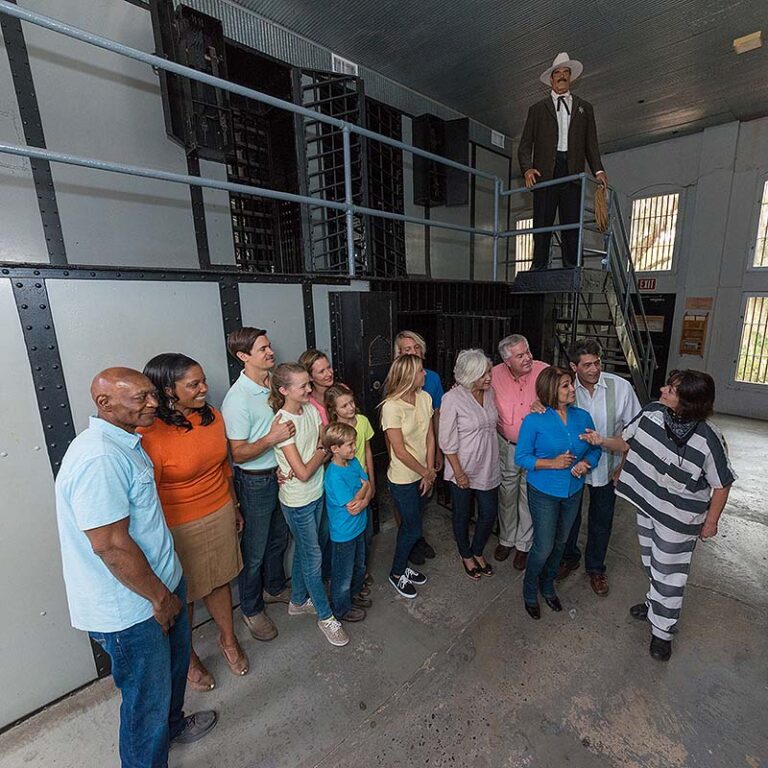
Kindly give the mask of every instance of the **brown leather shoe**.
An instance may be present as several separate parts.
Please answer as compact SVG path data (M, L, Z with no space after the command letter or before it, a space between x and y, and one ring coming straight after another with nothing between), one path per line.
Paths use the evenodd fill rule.
M563 561L557 574L555 578L555 582L559 582L567 578L571 573L579 568L579 562L577 561L575 562Z
M263 597L265 604L276 604L283 603L287 605L290 601L291 593L290 587L285 587L283 590L275 595L273 595L266 591L263 592Z
M606 596L609 592L609 587L607 577L603 574L590 574L590 580L593 591L599 596Z
M262 641L269 641L275 638L278 634L277 628L265 611L251 616L242 615L242 619L253 638Z
M509 556L514 548L500 544L495 548L494 555L494 559L499 562L505 561Z
M365 619L367 614L365 609L360 607L352 607L345 615L341 617L341 621L350 622L359 622Z
M528 552L516 550L513 563L513 567L517 570L522 571L526 569L527 562L528 556Z

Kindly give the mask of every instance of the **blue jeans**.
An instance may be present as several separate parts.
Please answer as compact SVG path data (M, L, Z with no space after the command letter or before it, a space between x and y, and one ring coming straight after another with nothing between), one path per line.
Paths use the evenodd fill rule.
M364 585L366 548L364 531L352 540L344 542L332 542L332 550L331 603L334 614L338 619L344 617L352 607L351 598L359 594Z
M460 555L466 559L476 556L481 556L497 517L498 505L498 487L490 490L460 489L454 482L449 482L452 504L452 518L454 535ZM471 510L471 501L473 493L477 503L477 517L471 546L468 533Z
M243 566L238 578L241 609L245 616L254 616L264 610L263 590L275 595L287 587L284 566L284 557L288 542L288 529L278 501L278 486L275 474L263 475L249 475L235 467L235 486L245 524L241 539Z
M191 634L186 603L186 585L183 577L175 592L181 601L183 608L166 636L154 617L121 631L109 633L91 632L90 637L102 647L111 658L114 683L121 693L119 750L122 768L167 768L170 741L182 731L184 717L183 708L191 645Z
M540 584L542 594L546 597L555 596L554 579L559 569L564 548L582 500L583 488L568 498L555 497L541 492L529 484L528 489L528 498L534 531L533 545L528 556L523 586L523 595L526 603L535 605L538 601L538 588Z
M295 540L295 548L292 568L291 601L297 605L304 604L310 596L320 619L325 620L333 614L324 588L322 574L322 549L318 538L324 510L324 496L302 507L291 507L281 504L286 521Z
M612 529L616 496L613 483L602 486L589 486L588 531L585 558L585 566L587 574L604 574L606 570L605 561L609 541ZM579 509L563 553L563 562L579 564L581 553L577 543L582 521L581 508Z
M408 558L413 547L422 535L422 519L423 509L426 503L426 497L422 497L419 493L419 481L407 484L396 484L388 481L390 492L399 512L401 519L401 523L398 531L391 573L399 577L403 574L408 563Z

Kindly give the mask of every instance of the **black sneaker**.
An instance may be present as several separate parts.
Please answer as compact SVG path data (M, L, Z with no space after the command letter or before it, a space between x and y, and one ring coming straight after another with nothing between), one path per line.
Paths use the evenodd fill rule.
M389 577L389 581L399 594L405 598L412 599L417 596L417 591L409 579L404 575L397 577L390 575Z
M427 577L423 574L408 567L406 567L404 575L412 584L419 585L424 585L427 581Z
M431 545L422 537L417 543L416 545L420 550L424 557L428 559L434 559L436 555L435 551Z
M216 712L212 710L204 710L195 713L184 718L182 729L179 734L171 740L171 745L180 744L186 744L191 743L203 738L213 729L217 722L218 716Z

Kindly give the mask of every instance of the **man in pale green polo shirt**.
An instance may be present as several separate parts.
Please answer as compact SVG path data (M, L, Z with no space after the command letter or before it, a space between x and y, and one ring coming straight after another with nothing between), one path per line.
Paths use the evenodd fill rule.
M228 335L227 342L229 353L244 365L244 369L225 397L221 408L235 468L235 485L244 525L241 541L243 568L239 576L239 592L243 620L254 639L269 641L278 635L277 627L266 612L265 603L288 603L290 599L283 562L288 542L288 529L278 501L277 464L274 445L293 436L295 428L292 422L283 423L272 411L267 401L270 390L270 373L276 362L266 330L245 326Z
M152 382L136 370L112 367L95 376L90 391L99 413L69 446L56 479L56 505L65 585L73 627L86 631L111 656L113 679L122 696L119 745L121 764L127 768L154 768L167 765L170 742L187 743L205 736L216 723L216 712L206 710L184 718L183 705L190 652L190 627L186 609L186 589L179 560L163 515L155 483L152 463L142 447L136 428L152 425L158 403Z

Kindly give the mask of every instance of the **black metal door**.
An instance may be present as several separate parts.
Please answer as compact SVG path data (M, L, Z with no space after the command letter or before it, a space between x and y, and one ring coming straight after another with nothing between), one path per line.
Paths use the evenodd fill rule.
M394 293L376 292L346 292L329 293L331 335L333 363L338 379L348 385L354 392L358 409L370 419L380 438L378 408L382 394L383 384L392 361L396 310ZM383 449L383 441L377 440L374 444L375 453Z
M650 394L651 399L658 399L660 387L665 383L669 356L672 340L672 326L674 318L676 299L676 294L642 294L642 301L650 333L657 364L653 377Z

